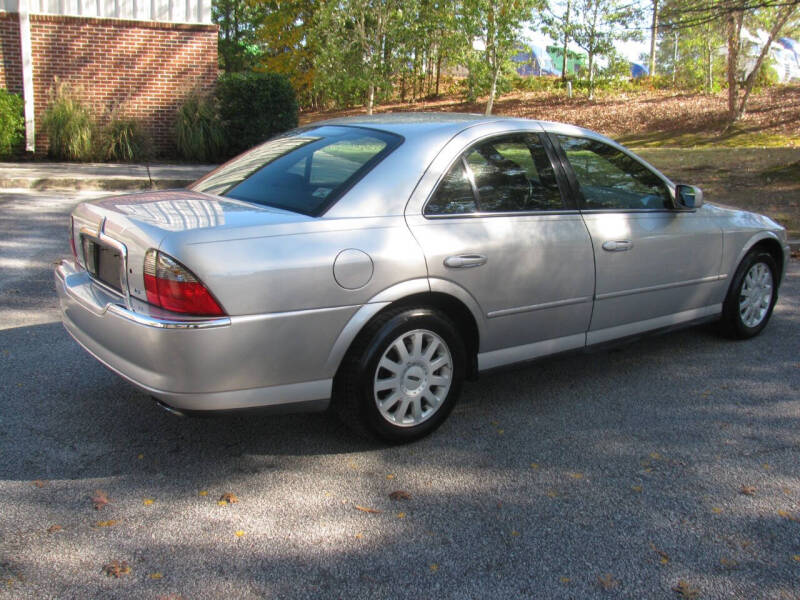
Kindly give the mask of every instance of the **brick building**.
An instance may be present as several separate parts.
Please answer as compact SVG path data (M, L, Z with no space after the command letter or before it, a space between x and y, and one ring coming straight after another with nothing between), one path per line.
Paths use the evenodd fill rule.
M26 108L26 146L41 155L47 151L47 139L39 127L55 78L68 83L101 122L112 113L139 119L152 136L157 153L168 153L172 145L171 130L177 106L189 90L211 91L217 76L217 26L211 23L210 0L0 0L0 86L24 96Z

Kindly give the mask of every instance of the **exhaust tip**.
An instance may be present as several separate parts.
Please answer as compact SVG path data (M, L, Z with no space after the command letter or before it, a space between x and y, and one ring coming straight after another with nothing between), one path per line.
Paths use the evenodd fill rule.
M157 398L153 398L156 404L165 411L175 416L180 417L186 417L185 413L175 408L168 405Z

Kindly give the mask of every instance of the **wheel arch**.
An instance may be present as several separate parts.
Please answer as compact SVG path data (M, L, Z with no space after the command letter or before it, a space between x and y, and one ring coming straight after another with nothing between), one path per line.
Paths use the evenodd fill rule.
M756 249L760 249L769 253L774 259L778 267L779 275L779 285L782 280L785 272L785 258L783 246L778 238L774 233L767 231L763 231L750 238L740 251L731 270L731 284L733 279L733 276L746 256L752 251Z
M463 288L445 280L430 280L426 279L404 282L380 293L356 312L341 332L330 353L325 372L335 376L347 354L356 341L360 333L375 319L386 311L405 306L426 307L438 309L454 322L458 331L462 334L469 360L467 367L467 377L474 377L477 372L477 356L483 331L482 313L476 301Z

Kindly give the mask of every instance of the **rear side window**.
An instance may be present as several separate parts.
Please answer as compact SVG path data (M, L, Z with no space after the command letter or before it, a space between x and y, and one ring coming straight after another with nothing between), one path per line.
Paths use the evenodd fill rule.
M192 185L190 189L314 216L321 214L403 141L401 137L387 132L356 127L322 126L301 131L291 135L271 140L232 160Z
M538 135L532 134L513 134L490 139L478 143L467 150L446 175L425 208L424 214L430 216L475 213L506 213L562 210L564 205L551 161Z

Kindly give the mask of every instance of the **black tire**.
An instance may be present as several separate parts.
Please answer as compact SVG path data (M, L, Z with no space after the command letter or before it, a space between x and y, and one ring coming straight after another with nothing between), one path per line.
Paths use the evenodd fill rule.
M746 255L737 269L734 276L724 303L722 317L720 321L720 330L725 336L735 339L747 339L759 334L767 325L777 300L778 292L778 269L775 261L771 254L759 249L755 249ZM768 268L772 278L772 291L770 303L762 319L753 326L748 326L743 319L740 310L740 303L746 276L751 269L760 262Z
M444 314L434 309L422 307L399 307L380 314L359 334L345 358L334 381L333 404L341 420L354 431L369 438L376 438L393 443L405 443L424 437L439 427L452 410L460 394L466 368L466 352L464 343L452 321ZM391 345L404 334L416 330L423 330L434 333L443 342L451 357L450 386L444 398L432 414L419 424L408 426L401 426L391 422L381 414L375 398L374 385L378 364Z

